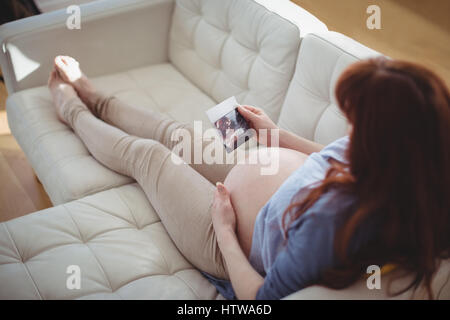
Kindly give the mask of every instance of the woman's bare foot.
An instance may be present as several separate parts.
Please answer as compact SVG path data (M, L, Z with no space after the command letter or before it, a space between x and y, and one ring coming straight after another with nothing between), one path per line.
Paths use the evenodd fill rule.
M59 119L63 122L67 124L67 122L65 118L66 114L66 106L68 101L76 97L77 97L77 93L71 85L67 83L61 78L56 70L53 70L50 75L48 82L48 86L51 93L56 111Z
M86 104L92 112L98 97L98 96L95 88L91 82L84 74L81 70L79 66L79 62L73 58L69 56L57 56L54 61L55 65L55 68L58 72L60 77L67 83L73 86L81 100Z

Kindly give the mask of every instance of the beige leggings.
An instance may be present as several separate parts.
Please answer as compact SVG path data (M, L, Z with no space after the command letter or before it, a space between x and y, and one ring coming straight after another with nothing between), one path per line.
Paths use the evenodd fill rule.
M214 195L216 181L222 181L233 165L207 164L175 164L171 158L171 150L175 143L171 141L171 133L178 128L190 130L193 136L192 127L177 122L157 112L127 104L114 97L99 95L97 102L90 112L86 106L78 97L72 99L63 106L62 116L84 143L90 152L99 162L118 173L132 177L139 183L172 239L185 258L199 269L219 278L228 279L226 267L218 245L211 218L210 209Z

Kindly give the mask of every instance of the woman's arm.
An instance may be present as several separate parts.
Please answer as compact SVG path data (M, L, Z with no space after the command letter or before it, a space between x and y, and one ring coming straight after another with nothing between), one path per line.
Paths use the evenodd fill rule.
M233 288L238 299L245 300L254 300L259 289L264 284L264 279L250 264L247 258L243 252L239 244L234 230L229 230L223 231L217 235L220 249L225 259L228 271Z
M304 215L309 214L300 223L301 227L294 227L290 232L286 248L279 253L264 279L251 265L239 245L236 234L236 217L228 192L223 184L218 183L212 210L212 219L219 246L225 260L232 285L236 295L240 299L280 299L307 286L317 282L323 272L333 267L334 263L334 239L337 226L341 225L341 216L329 213L335 211L335 207L352 205L352 200L340 198L333 198L334 194L329 195L320 204L316 204ZM330 204L329 198L336 199Z
M323 145L299 136L291 132L287 131L283 129L280 129L279 134L279 146L283 148L292 149L309 155L312 153L321 151L324 147Z
M238 242L236 234L236 216L230 200L230 195L223 184L218 183L212 208L212 219L217 238L218 243L225 260L232 285L238 299L255 299L257 293L259 289L264 283L264 279L253 269Z
M258 139L259 143L269 146L272 144L268 137L272 136L271 130L278 130L279 138L279 147L291 149L304 153L308 155L314 152L319 152L324 146L295 134L279 128L267 115L262 109L250 106L240 106L238 109L239 113L247 120L252 128L255 129L258 135ZM267 130L267 137L260 135L260 130L264 129Z

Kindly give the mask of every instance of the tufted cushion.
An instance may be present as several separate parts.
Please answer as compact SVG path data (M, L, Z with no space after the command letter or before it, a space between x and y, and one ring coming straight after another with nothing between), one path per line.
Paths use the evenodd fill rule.
M54 110L49 92L45 86L17 92L9 97L7 104L8 120L12 131L54 204L58 204L81 198L86 195L129 183L131 179L118 174L103 166L92 157L80 139L74 134L72 130L59 121ZM216 103L212 100L191 83L170 64L160 64L93 79L97 87L101 90L115 95L130 104L142 105L152 109L161 111L178 120L191 123L195 119L202 120L209 125L204 111Z
M135 184L131 184L38 212L0 224L0 299L205 299L217 298L217 291L204 277L187 262L174 245L140 187ZM65 272L70 265L80 266L81 276L81 288L77 290L67 290L66 282L69 275Z
M324 34L309 34L302 41L295 74L289 87L286 99L283 105L278 124L282 127L299 135L323 144L327 144L346 134L347 128L347 121L337 106L334 91L337 79L344 69L350 64L359 60L375 56L380 54L341 34L334 32L328 32Z
M240 103L260 106L265 109L269 116L276 120L294 70L300 39L298 27L252 0L177 0L171 30L169 56L173 64L189 79L217 102L234 95Z

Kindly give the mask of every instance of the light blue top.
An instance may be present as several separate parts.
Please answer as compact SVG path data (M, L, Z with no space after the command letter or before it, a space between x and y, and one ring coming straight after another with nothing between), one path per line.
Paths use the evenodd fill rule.
M347 162L345 158L345 153L348 143L348 138L347 136L338 140L327 146L318 153L312 153L302 165L288 177L281 186L260 211L257 216L255 223L251 250L249 260L253 267L261 274L266 274L271 268L274 263L277 256L284 248L284 237L282 227L282 217L285 210L292 202L294 196L302 189L308 190L310 186L324 179L326 173L330 166L329 159L332 158L342 162Z
M289 235L286 243L282 226L283 214L287 207L292 203L294 196L300 196L316 183L324 179L327 172L330 167L328 160L331 158L347 164L346 154L349 140L347 136L333 142L317 153L312 153L304 163L290 175L260 211L255 222L252 244L249 260L251 264L261 275L265 277L263 286L259 289L256 299L280 299L317 281L323 271L335 265L336 261L334 253L334 237L337 229L346 219L345 215L340 213L347 212L356 202L353 196L334 190L325 194L309 209L299 218L292 222L289 229ZM235 298L230 281L218 280L206 275L224 297L230 299ZM363 243L370 233L363 232L361 237L354 239L357 243Z

